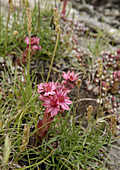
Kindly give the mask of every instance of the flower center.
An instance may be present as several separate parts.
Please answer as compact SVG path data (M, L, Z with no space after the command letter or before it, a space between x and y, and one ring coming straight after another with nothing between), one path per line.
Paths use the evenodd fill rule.
M47 92L52 90L50 86L48 85L45 89Z
M59 96L58 99L59 97L59 101L61 104L64 100L64 96Z

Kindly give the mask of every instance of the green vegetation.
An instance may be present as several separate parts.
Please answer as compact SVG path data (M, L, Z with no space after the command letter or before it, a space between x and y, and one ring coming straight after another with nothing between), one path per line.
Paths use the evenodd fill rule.
M57 35L54 29L54 20L52 26L53 9L40 9L40 12L37 3L32 11L32 32L28 33L28 29L26 15L26 4L20 13L20 9L17 11L11 11L11 3L7 20L2 16L0 16L1 23L0 26L0 59L4 61L0 67L0 140L0 169L28 169L32 170L37 169L57 169L61 170L68 169L74 169L78 170L82 169L86 170L91 169L104 169L108 158L108 154L112 141L112 133L110 125L108 121L112 116L104 116L101 108L97 111L87 112L83 114L77 111L79 96L72 98L71 96L72 103L69 111L64 110L64 113L59 113L55 116L45 137L40 143L35 135L40 128L38 130L37 125L39 119L42 119L46 109L44 108L37 92L37 87L38 83L48 81L49 77L52 82L52 76L47 75L52 56L55 62L51 65L52 70L52 74L56 73L53 81L57 81L61 80L60 76L63 70L56 70L52 65L57 64L60 69L60 64L64 66L70 65L72 69L78 72L79 76L83 75L86 76L86 72L85 67L75 59L75 63L73 63L74 56L70 56L64 52L66 49L71 52L72 47L66 45L69 40L69 35L65 33L64 42L62 43L61 36ZM21 58L26 48L25 38L29 35L29 41L32 34L40 39L39 45L43 48L34 53L30 60L39 66L40 64L40 68L36 67L33 70L26 57L26 64L22 63ZM96 45L93 50L93 56L97 55L100 51L101 48L98 42L101 35L98 35L98 39L96 41ZM86 65L93 65L95 61L91 61L88 57L85 62ZM30 41L29 42L28 55L30 58L31 50ZM21 147L25 142L26 139L26 146L22 151ZM27 135L25 133L26 128L28 130ZM88 48L92 50L90 44ZM18 59L20 59L20 63L18 65ZM61 28L62 35L64 30ZM54 52L55 44L57 44L55 50ZM59 42L55 42L59 39ZM71 68L68 67L67 70ZM25 134L27 138L25 138Z

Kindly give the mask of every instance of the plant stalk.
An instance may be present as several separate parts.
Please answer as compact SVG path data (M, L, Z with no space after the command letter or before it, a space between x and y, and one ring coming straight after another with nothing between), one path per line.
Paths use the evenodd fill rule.
M28 55L28 59L27 72L27 78L29 84L30 82L30 63L31 53L30 55L31 51L31 33L29 31L29 44Z
M11 10L9 6L9 8L8 15L6 25L5 34L5 38L4 51L4 56L6 53L7 46L8 36L8 26L10 18Z
M56 52L56 51L58 44L60 33L60 31L57 35L57 38L55 46L54 51L52 58L51 63L48 74L46 81L47 82L48 82L50 75L50 71L51 73L52 66Z
M40 28L41 19L40 14L40 2L38 0L38 25L37 32L39 32Z
M102 114L100 113L101 111L101 107L102 95L102 78L100 78L100 98L99 105L98 116L96 117L98 117Z

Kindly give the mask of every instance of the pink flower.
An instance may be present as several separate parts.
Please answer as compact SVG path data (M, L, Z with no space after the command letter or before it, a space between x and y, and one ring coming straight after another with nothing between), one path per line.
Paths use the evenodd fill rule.
M35 51L40 51L41 50L41 46L39 44L39 38L37 37L31 37L31 51L30 55L31 57L37 52ZM21 65L21 63L24 65L26 65L27 56L28 56L29 43L29 39L30 38L26 37L25 41L27 45L25 50L22 54L20 59L19 57L17 60L18 65L22 66Z
M41 46L39 44L39 40L41 40L37 37L31 37L31 49L34 51L40 51L41 50ZM25 41L27 44L26 50L27 49L29 48L29 39L30 38L26 37Z
M56 94L59 102L59 106L60 105L62 110L69 110L69 109L68 105L72 103L72 101L70 101L68 96L66 95L67 91L63 91L62 89L58 90L57 89Z
M37 45L34 45L31 47L33 51L40 51L41 50L41 46Z
M65 87L69 89L73 89L75 86L75 82L72 82L64 80L62 82Z
M70 90L64 86L64 84L56 82L57 89L56 90L56 91L60 91L65 92L66 95L71 92L70 91Z
M45 83L47 82L43 83L40 83L40 85L37 85L38 89L38 93L40 93L44 95L45 96L54 95L55 93L55 91L54 91L56 88L56 86L54 82Z
M78 77L77 78L77 74L74 74L74 71L70 73L70 71L69 69L67 73L63 72L63 78L65 79L62 83L56 82L57 83L52 82L46 83L40 83L40 85L37 85L38 89L38 92L36 93L40 93L39 98L41 100L45 102L46 103L42 103L43 106L46 107L46 113L50 113L52 118L53 117L59 112L62 113L65 111L63 110L69 110L69 106L72 102L67 95L69 92L70 94L70 89L72 89L75 85L75 83Z
M35 44L39 45L39 40L41 40L37 37L31 37L31 45ZM30 38L26 37L25 41L29 46L29 39Z
M30 38L26 37L25 41L29 46L29 39Z
M39 100L43 101L47 98L43 95L45 94L40 94L39 96Z
M62 75L65 80L62 81L63 85L69 89L72 89L75 85L77 79L78 79L77 75L78 77L78 74L74 74L74 71L71 72L71 74L69 69L67 73L63 72L63 75Z
M42 84L38 85L38 92L36 93L40 93L39 99L43 101L44 101L46 102L42 104L45 108L46 106L46 113L51 113L51 117L54 117L58 112L63 113L65 109L66 110L70 110L69 109L68 105L72 103L72 101L70 101L68 96L66 95L71 91L66 88L65 87L64 85L57 82L57 83L52 82L46 83L47 82L43 83L40 83Z
M46 97L47 98L43 100L46 102L41 104L45 107L46 107L46 113L52 112L51 113L51 117L54 117L58 112L60 108L59 102L57 98L56 99L56 95L52 96Z
M63 75L62 75L65 80L67 80L74 81L78 79L77 75L78 77L78 74L74 74L74 71L71 72L71 74L69 69L67 73L63 72Z

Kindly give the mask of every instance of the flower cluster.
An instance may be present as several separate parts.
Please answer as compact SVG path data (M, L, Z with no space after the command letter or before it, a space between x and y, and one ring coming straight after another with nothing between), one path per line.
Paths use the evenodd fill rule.
M68 91L62 84L51 82L47 83L42 83L39 85L38 86L38 93L40 93L39 99L43 101L44 101L46 102L42 104L45 108L46 106L46 113L52 112L51 113L51 117L53 117L59 112L64 112L64 110L69 110L69 109L68 105L72 103L72 101L70 101L68 96L67 95Z
M78 77L78 74L74 74L74 71L71 72L71 74L69 69L67 73L63 72L63 78L66 79L62 81L63 85L68 88L70 89L74 88L75 84L76 86L76 80L78 79L77 75Z
M42 83L36 87L38 87L38 93L40 93L39 99L45 102L46 103L42 103L43 106L46 107L46 113L51 113L51 117L54 117L58 112L63 113L65 109L66 110L69 110L68 104L69 106L72 102L67 95L70 91L75 85L75 83L78 77L77 78L77 74L73 74L75 73L73 72L68 71L68 73L63 72L63 77L65 80L61 82L63 83L55 82L57 83L52 82L46 83Z
M31 37L31 50L36 51L40 51L41 50L41 46L39 44L39 40L40 40L37 36L35 37ZM30 38L26 37L25 41L27 45L26 49L28 50L29 46L29 39Z
M37 137L38 138L40 143L41 143L43 139L46 135L50 126L51 123L55 115L59 112L59 113L63 113L65 109L66 110L69 110L69 106L72 102L67 95L75 85L76 83L77 78L78 80L77 74L74 74L74 72L70 72L69 69L67 73L63 72L63 75L62 75L64 79L61 84L58 82L40 83L40 85L37 85L38 89L37 93L39 93L39 99L45 102L41 104L46 108L46 109L45 113L43 117L43 119L40 119L37 125L37 127L38 131L35 133L35 137Z
M36 52L41 50L41 46L39 44L39 40L40 40L37 36L35 37L31 37L31 51L30 56L32 57L35 53L36 55ZM21 65L21 62L24 66L26 64L26 60L28 55L29 45L29 39L30 38L26 37L25 41L27 45L25 50L22 54L20 60L19 57L17 61L18 65Z

